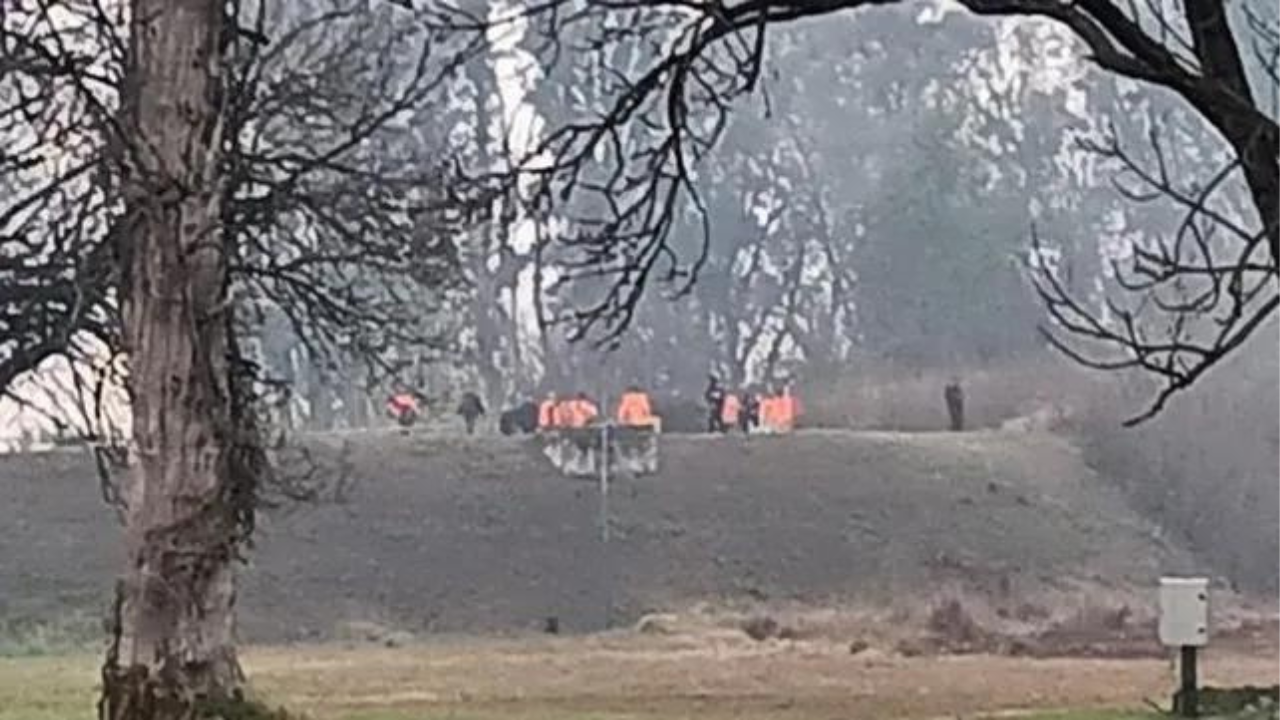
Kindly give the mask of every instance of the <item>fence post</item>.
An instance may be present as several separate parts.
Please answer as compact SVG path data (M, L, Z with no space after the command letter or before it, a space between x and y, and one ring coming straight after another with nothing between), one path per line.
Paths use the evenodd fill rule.
M610 457L609 448L609 432L610 424L606 422L601 427L600 480L600 520L602 541L606 543L610 540L609 496L610 483L609 470Z

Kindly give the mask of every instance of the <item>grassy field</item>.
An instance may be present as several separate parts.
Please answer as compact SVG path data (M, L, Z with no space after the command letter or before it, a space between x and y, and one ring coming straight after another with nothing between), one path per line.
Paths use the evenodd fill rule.
M761 599L898 608L906 597L922 607L956 591L983 597L1012 614L1025 602L1041 613L1085 598L1108 607L1149 602L1150 589L1140 582L1189 563L1082 462L1079 452L1062 437L1017 433L864 433L812 430L785 437L664 437L662 472L642 479L619 478L611 498L612 540L600 543L596 485L563 478L528 440L355 434L347 457L353 484L340 506L321 503L263 515L237 603L237 624L247 642L270 644L345 640L337 630L350 621L370 621L415 634L506 632L540 627L545 617L556 614L569 632L586 632L629 624L653 609L682 609L694 601L754 602ZM16 634L5 625L21 621L29 627L57 626L78 615L95 638L123 557L119 527L93 490L96 474L90 458L52 454L0 457L0 524L8 533L0 548L0 587L5 591L0 636ZM33 647L59 638L29 637Z
M851 656L845 647L815 643L741 643L726 637L594 637L572 639L456 640L402 648L319 646L251 649L243 658L256 695L271 705L281 705L317 720L609 720L796 720L818 718L937 718L1032 717L1038 720L1141 720L1156 716L1144 710L1146 699L1165 700L1173 679L1168 663L1146 660L1036 660L980 656L936 658L906 658L869 651ZM74 720L93 717L98 658L80 655L0 659L0 720ZM1211 657L1206 660L1206 681L1220 683L1272 683L1278 669L1274 658Z

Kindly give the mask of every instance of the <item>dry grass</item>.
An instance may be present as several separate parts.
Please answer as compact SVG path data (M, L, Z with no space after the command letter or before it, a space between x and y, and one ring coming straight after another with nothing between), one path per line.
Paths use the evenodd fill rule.
M526 720L720 719L773 720L831 717L918 718L972 716L1018 708L1140 707L1144 698L1164 698L1172 681L1168 665L1162 661L1030 660L973 656L961 658L902 658L873 649L851 656L845 645L788 641L750 642L739 633L723 632L692 636L642 637L628 635L567 639L456 641L396 649L326 647L258 648L246 653L246 666L258 696L320 720L401 720L522 718ZM92 717L96 660L89 656L0 660L0 720L64 720ZM1277 672L1274 659L1211 657L1206 668L1209 682L1269 682Z
M1277 364L1274 344L1260 343L1235 355L1188 392L1177 395L1159 416L1136 428L1121 428L1121 422L1147 409L1158 387L1151 376L1090 371L1053 356L1031 357L988 367L956 369L965 389L967 422L971 428L1028 427L1070 434L1084 450L1086 461L1110 482L1124 491L1134 506L1198 553L1215 571L1245 590L1273 596L1280 581L1276 568L1277 487L1275 469L1279 450ZM942 393L951 369L933 368L913 372L871 363L840 370L838 375L814 378L802 391L808 411L803 421L815 426L908 431L943 431L947 422ZM1276 338L1275 323L1262 332Z
M816 379L813 385L822 389L803 388L806 412L804 422L818 427L843 427L917 432L946 430L947 418L942 392L952 374L938 369L908 373L892 367L872 367L836 377ZM965 391L966 423L970 428L995 428L1008 419L1024 416L1047 407L1058 407L1069 411L1114 393L1113 377L1090 373L1055 358L1041 358L1033 361L981 368L955 369Z

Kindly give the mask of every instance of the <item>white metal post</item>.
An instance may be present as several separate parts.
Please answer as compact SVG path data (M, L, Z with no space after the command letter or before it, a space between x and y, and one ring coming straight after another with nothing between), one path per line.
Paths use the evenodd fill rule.
M606 543L610 540L609 504L609 433L610 423L606 422L601 427L600 479L600 517L602 541Z

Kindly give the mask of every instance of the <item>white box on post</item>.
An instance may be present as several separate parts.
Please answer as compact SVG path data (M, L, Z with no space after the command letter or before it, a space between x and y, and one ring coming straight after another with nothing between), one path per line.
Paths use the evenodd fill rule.
M1208 642L1208 580L1204 578L1163 577L1160 581L1159 606L1160 611L1158 629L1160 641L1168 647L1204 647Z

